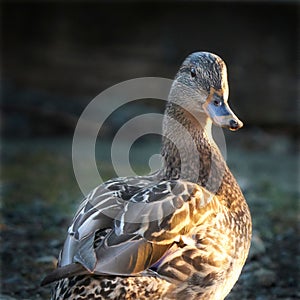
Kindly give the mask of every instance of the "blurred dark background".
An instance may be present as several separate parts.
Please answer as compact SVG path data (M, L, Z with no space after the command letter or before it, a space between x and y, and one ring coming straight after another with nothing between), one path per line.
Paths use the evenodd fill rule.
M100 92L112 85L131 78L153 76L172 78L185 57L193 51L202 50L214 52L222 57L228 65L230 85L230 99L242 119L249 125L295 129L297 122L296 92L297 88L296 74L297 64L297 5L287 1L277 2L215 2L189 1L132 3L128 2L58 2L15 2L2 4L2 106L5 111L2 129L5 136L29 136L55 134L72 134L77 118L88 102Z
M266 300L281 299L299 299L299 233L296 226L299 221L299 183L298 156L299 114L297 102L297 70L298 64L297 47L299 6L297 1L177 1L97 1L1 1L1 195L3 200L0 226L2 265L2 284L1 299L49 299L49 287L38 287L42 277L53 268L68 226L82 196L75 179L72 164L72 138L78 118L88 103L106 88L128 79L152 76L173 78L183 59L193 51L211 51L222 57L228 65L231 106L244 123L244 128L236 133L226 133L229 165L239 182L249 204L253 219L254 236L250 256L239 280L227 300L252 299ZM111 140L120 126L134 115L155 111L163 111L162 102L149 100L120 109L109 120L106 133ZM141 139L136 151L142 158L134 154L134 169L143 172L148 171L149 148L159 149L159 139ZM110 143L97 148L97 158L105 179L115 175L110 162Z

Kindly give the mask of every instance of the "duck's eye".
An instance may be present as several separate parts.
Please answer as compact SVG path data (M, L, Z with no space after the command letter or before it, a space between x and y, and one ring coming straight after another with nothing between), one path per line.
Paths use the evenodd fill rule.
M213 103L215 106L221 106L222 105L222 101L216 100L214 100Z
M192 67L190 71L191 73L191 77L194 77L192 78L196 77L196 72L195 68Z

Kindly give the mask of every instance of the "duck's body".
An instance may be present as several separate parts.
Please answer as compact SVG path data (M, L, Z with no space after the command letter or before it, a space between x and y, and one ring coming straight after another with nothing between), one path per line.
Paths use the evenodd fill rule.
M113 179L101 185L91 192L80 206L70 227L64 248L59 259L59 268L46 278L45 283L56 281L51 300L66 299L174 299L224 299L237 280L247 257L251 238L251 219L247 204L237 183L227 166L219 150L211 137L211 119L217 124L235 130L241 127L241 123L230 110L227 104L228 91L225 65L221 59L212 54L201 52L188 57L178 72L171 90L163 124L163 140L162 155L164 159L164 167L158 172L149 176ZM215 101L223 101L220 105Z

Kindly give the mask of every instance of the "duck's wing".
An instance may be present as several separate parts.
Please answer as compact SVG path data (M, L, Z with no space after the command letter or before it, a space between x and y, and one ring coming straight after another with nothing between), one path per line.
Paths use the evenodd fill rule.
M123 275L132 275L137 274L150 267L163 256L173 243L179 242L181 233L190 228L195 220L191 220L195 209L195 205L191 205L191 201L196 204L195 194L199 190L199 186L193 183L178 180L176 181L163 181L143 189L134 195L130 200L126 202L122 210L115 218L114 225L107 233L102 235L103 231L100 233L101 237L95 245L95 238L93 241L93 266L90 270L95 273L100 274ZM87 257L91 259L91 251L90 247L88 252L85 248L81 253L81 257L76 256L76 261L87 267L91 267L84 258Z
M131 187L133 195L128 199L120 195L120 189L113 195L107 191L107 186L100 194L96 192L92 193L89 200L82 204L71 227L61 256L60 267L56 272L56 279L84 272L87 273L115 275L133 275L143 271L150 267L163 256L172 245L180 240L180 236L193 227L197 219L197 206L204 205L206 201L210 201L213 195L207 192L196 184L179 180L174 181L163 181L153 185L146 184L137 190ZM123 184L121 190L125 190ZM108 187L113 188L114 184ZM126 191L126 195L131 194Z

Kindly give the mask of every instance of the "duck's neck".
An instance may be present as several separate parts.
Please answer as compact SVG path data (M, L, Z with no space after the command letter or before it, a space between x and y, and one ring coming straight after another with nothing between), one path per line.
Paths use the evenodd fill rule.
M179 178L195 182L214 193L221 194L227 194L227 190L232 187L228 186L237 184L228 168L224 159L212 137L211 130L211 122L204 113L200 112L195 116L185 110L180 106L169 102L166 109L163 127L163 135L162 154L164 161L163 176L167 179L177 179Z

